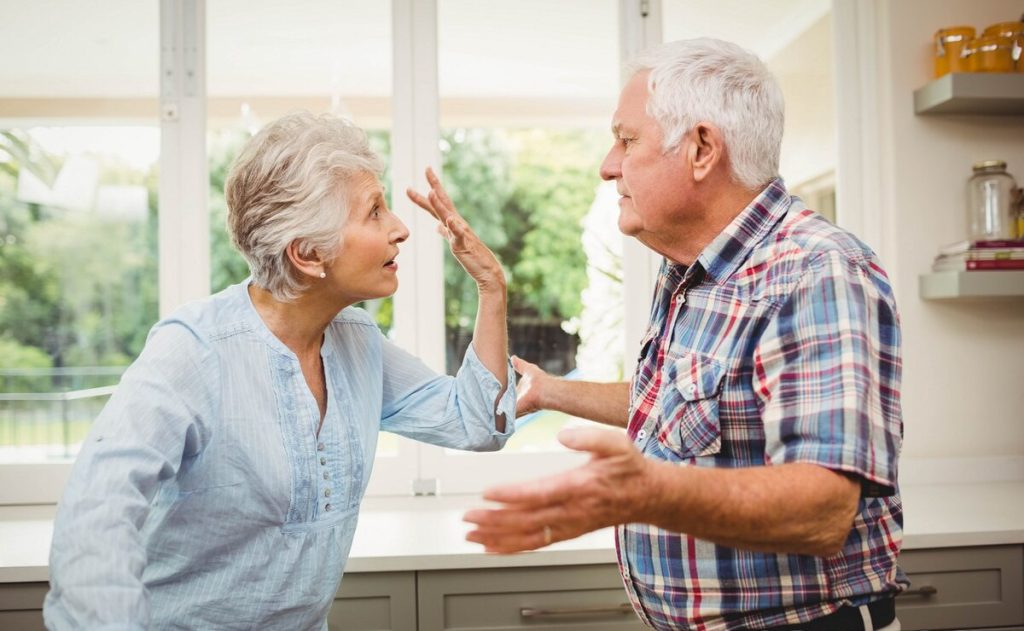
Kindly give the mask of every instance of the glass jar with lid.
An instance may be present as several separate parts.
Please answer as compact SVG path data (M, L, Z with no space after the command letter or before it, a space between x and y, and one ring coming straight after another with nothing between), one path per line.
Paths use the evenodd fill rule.
M1017 229L1017 210L1014 197L1016 189L1016 183L1012 176L1006 172L1006 162L999 160L989 160L973 164L973 174L968 181L968 206L967 211L968 237L971 241L986 240L1013 240L1018 238Z
M952 26L937 30L934 36L934 76L938 78L948 73L965 72L970 71L968 59L964 54L965 48L975 37L976 32L973 26Z

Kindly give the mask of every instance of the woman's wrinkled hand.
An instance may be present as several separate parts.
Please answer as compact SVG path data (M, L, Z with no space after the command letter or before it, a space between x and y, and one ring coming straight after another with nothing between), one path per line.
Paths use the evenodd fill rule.
M475 281L480 291L505 291L506 283L503 269L494 254L480 239L456 209L445 189L432 169L426 168L426 178L431 190L424 196L410 188L406 192L411 201L425 210L439 221L438 232L447 239L452 253L466 271Z

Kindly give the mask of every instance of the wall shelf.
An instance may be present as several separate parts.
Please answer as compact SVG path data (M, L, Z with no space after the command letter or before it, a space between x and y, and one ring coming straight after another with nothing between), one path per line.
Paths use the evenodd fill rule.
M922 299L984 298L991 297L1024 297L1024 271L1008 270L996 271L945 271L919 275L919 294Z
M951 73L932 81L914 92L914 108L916 114L972 114L1005 115L1024 114L1024 73Z

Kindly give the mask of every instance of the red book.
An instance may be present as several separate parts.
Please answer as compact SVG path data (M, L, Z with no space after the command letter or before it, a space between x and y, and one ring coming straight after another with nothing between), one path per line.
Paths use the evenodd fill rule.
M1024 270L1024 259L938 259L933 264L932 269L937 272L942 271L1009 270Z

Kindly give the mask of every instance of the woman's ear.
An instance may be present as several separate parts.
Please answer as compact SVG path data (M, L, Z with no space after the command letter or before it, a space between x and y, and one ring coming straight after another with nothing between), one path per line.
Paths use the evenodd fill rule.
M688 155L691 163L694 180L699 182L708 178L718 166L725 163L724 157L725 153L724 137L719 128L713 124L706 122L698 122L690 132L691 140Z
M297 239L290 242L286 249L286 253L291 264L301 273L311 278L324 278L326 274L326 263L318 253L315 248L309 247L307 243L301 240Z

